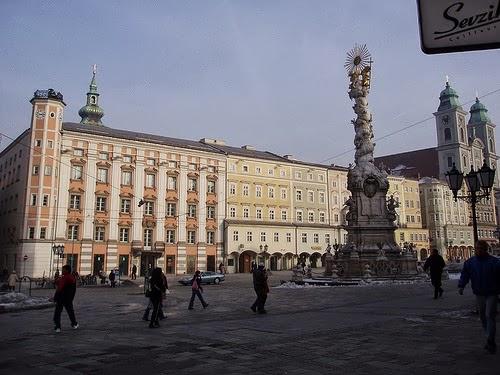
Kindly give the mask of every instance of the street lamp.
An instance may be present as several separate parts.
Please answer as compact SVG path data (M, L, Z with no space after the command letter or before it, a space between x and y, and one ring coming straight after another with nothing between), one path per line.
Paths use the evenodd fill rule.
M462 172L458 171L454 162L452 169L445 174L447 178L449 187L452 191L455 202L458 198L464 200L471 204L473 225L474 244L478 241L478 235L476 213L476 204L480 199L485 198L489 200L492 187L494 183L495 174L495 170L490 168L487 164L485 159L482 167L478 171L474 171L472 164L471 167L471 171L465 177ZM458 195L458 191L461 189L464 177L469 191L469 193L465 195Z
M63 257L64 255L64 245L55 245L55 243L52 247L52 250L55 257L57 254L57 264L56 269L58 272L59 263L59 259Z

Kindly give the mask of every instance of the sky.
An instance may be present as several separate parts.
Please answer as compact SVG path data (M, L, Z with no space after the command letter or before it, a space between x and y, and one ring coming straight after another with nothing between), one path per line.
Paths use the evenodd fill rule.
M285 1L69 1L1 0L0 8L0 132L14 139L29 126L31 113L30 100L35 90L51 88L61 92L67 105L64 121L79 122L78 110L84 105L91 77L91 65L97 64L97 82L100 95L100 104L104 111L103 124L109 127L193 140L206 137L220 139L232 146L250 145L282 155L289 154L303 161L347 166L354 158L354 130L350 122L354 115L347 93L349 83L344 64L347 52L356 44L366 44L373 58L371 91L368 100L373 116L373 127L376 140L375 156L436 146L435 120L431 119L439 104L439 93L444 88L446 74L468 112L477 92L481 96L500 88L500 50L479 51L425 56L420 47L416 1L387 0ZM500 91L481 99L494 123L500 122ZM11 140L2 136L0 149L5 148Z

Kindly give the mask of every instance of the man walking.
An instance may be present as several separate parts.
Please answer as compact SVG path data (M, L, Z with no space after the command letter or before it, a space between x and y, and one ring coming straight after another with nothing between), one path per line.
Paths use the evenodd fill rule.
M434 287L434 299L442 296L443 292L441 279L443 270L445 266L444 259L439 254L437 249L433 249L431 255L427 259L424 265L424 271L430 270L431 282Z
M253 279L254 289L256 293L257 297L255 301L251 307L251 310L260 314L264 314L268 312L265 309L265 304L267 299L267 295L269 291L267 280L267 274L263 264L260 264L257 269L253 273Z
M475 256L465 262L462 271L460 279L458 284L459 292L462 296L464 288L470 280L473 293L475 294L482 325L487 337L487 342L484 348L491 354L496 353L496 343L495 339L496 331L496 319L498 295L500 292L500 260L497 258L488 254L488 243L483 240L478 240L475 246Z
M56 284L56 291L52 300L56 302L56 306L54 314L55 332L61 332L61 314L64 306L71 321L71 326L75 329L79 328L76 320L73 305L73 301L76 291L76 281L74 277L71 273L71 268L68 264L62 267L62 276L57 279Z
M137 266L134 264L132 267L131 274L132 272L131 279L134 280L136 279L137 270Z

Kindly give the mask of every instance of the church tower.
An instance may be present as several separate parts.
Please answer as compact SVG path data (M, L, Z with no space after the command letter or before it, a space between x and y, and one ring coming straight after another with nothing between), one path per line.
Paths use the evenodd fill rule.
M470 164L471 156L468 141L469 136L466 121L467 112L463 110L459 102L457 93L450 85L447 78L445 89L440 94L440 103L438 109L434 114L436 121L437 147L439 162L439 174L441 179L445 180L445 173L451 169L454 162L458 170L466 172L470 170Z
M483 146L482 155L472 156L477 170L483 163L484 159L490 167L496 170L497 168L497 162L498 156L496 155L495 136L495 124L492 123L487 113L488 111L485 106L481 103L476 94L476 100L470 109L470 118L468 124L469 133L474 135L482 141ZM495 176L495 187L499 187L498 180L498 172Z
M94 63L93 70L93 74L92 78L87 95L87 101L86 105L79 110L79 116L83 119L79 122L83 124L96 125L102 125L101 118L105 115L102 109L99 105L99 94L97 90L96 77L96 66Z

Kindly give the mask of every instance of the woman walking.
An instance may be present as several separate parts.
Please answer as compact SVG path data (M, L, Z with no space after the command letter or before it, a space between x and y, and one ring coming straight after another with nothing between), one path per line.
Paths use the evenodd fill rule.
M162 268L155 268L152 272L150 282L150 300L153 307L153 312L150 321L149 328L156 328L160 326L159 324L160 306L161 300L165 292L165 288L164 281L162 275Z
M201 285L201 273L198 269L195 273L191 282L192 284L192 294L189 305L188 309L192 311L194 302L196 295L199 299L203 306L203 308L205 308L209 305L204 300L202 295L203 289Z

